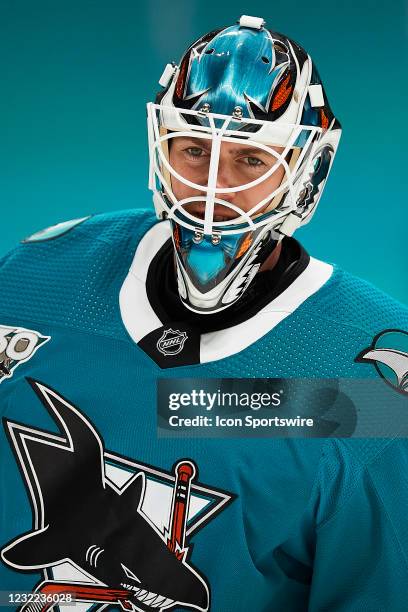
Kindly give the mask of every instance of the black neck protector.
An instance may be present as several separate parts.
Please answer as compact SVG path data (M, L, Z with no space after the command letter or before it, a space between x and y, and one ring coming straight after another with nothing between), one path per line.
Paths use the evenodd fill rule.
M309 255L294 238L285 237L282 241L282 248L278 261L272 270L266 270L258 273L240 298L231 306L220 312L206 315L193 312L186 308L181 301L178 293L172 241L171 238L162 246L152 261L147 275L146 288L149 301L155 312L165 326L174 321L184 321L190 325L199 329L201 333L216 331L236 325L250 318L289 287L293 282L306 268L310 259Z

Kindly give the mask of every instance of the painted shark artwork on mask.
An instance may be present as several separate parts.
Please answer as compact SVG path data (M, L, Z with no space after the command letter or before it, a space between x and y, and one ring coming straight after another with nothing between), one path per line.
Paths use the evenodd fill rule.
M102 437L87 416L58 393L42 383L27 379L43 405L59 428L61 435L3 419L7 435L24 479L33 510L33 525L31 530L6 543L1 550L2 561L9 567L17 571L43 574L33 591L37 594L69 594L80 610L98 610L121 606L125 610L144 612L179 609L205 611L210 610L210 586L206 578L191 562L190 537L226 508L234 499L236 495L197 483L198 469L191 459L179 459L170 473L105 450ZM45 604L37 610L48 610L54 604ZM25 603L19 610L32 611ZM59 605L59 609L65 612L66 606Z

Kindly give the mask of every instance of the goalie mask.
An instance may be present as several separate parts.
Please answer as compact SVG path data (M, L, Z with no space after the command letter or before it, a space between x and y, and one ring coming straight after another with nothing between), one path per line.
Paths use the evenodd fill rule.
M198 313L212 313L225 309L240 298L265 260L284 235L291 235L297 228L310 220L315 211L334 157L342 129L330 108L318 74L310 57L299 45L284 36L266 29L262 19L243 16L237 25L211 32L192 44L183 57L179 66L168 64L159 83L165 88L148 107L148 127L150 158L149 186L153 191L157 217L170 220L171 224L180 298L186 307Z

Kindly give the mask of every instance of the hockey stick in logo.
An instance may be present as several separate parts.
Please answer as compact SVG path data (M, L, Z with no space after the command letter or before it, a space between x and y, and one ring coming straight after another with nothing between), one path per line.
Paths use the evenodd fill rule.
M173 552L180 561L184 558L188 550L185 546L185 538L187 521L191 490L191 482L196 474L195 466L190 462L184 461L176 465L175 470L176 479L175 483L172 512L171 516L170 533L167 543L168 548Z

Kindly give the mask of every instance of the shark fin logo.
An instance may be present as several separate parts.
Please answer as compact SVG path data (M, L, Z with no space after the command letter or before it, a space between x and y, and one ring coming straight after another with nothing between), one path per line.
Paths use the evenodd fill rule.
M389 329L381 332L374 338L371 346L363 350L356 358L356 362L368 362L373 364L381 377L391 386L401 393L408 394L408 332L395 329Z
M0 325L0 384L6 379L11 377L16 367L29 360L40 347L50 340L50 336L42 336L39 332L19 327L12 327Z
M37 571L43 575L33 592L47 595L59 593L71 596L81 611L105 609L108 605L141 612L172 610L176 608L206 612L210 607L210 588L207 580L191 562L192 550L191 537L228 506L236 498L233 494L198 483L198 467L189 459L180 459L169 472L105 450L102 438L87 416L55 391L40 383L29 379L31 386L59 428L59 435L3 419L7 435L23 476L33 509L33 529L2 547L1 558L6 565L20 572ZM43 611L56 604L44 604ZM64 612L65 606L60 604L58 608Z
M20 242L24 243L34 243L52 240L59 237L64 235L80 224L87 220L91 218L91 215L80 218L70 220L56 224L41 230L27 237Z

